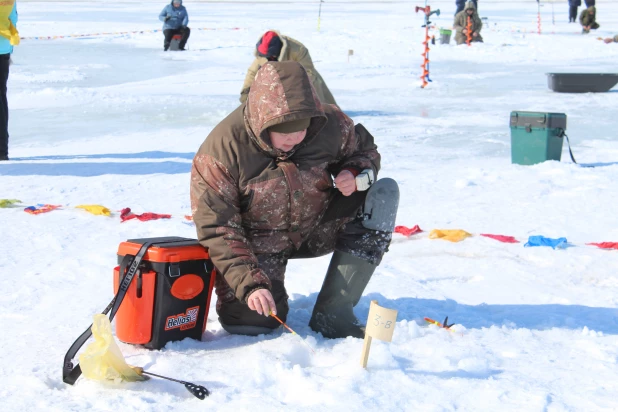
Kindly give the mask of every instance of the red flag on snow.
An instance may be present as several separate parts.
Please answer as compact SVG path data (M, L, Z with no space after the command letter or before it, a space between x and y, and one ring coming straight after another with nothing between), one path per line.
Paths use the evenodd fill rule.
M511 236L500 235L486 234L481 234L481 236L488 237L504 243L520 243L518 240Z
M618 249L618 242L602 242L598 243L587 243L587 245L591 245L596 246L603 249Z
M125 208L121 210L120 218L122 222L133 219L137 219L141 221L145 221L161 219L168 219L172 216L168 214L159 214L148 212L138 215L132 213L130 208Z
M403 235L408 236L422 232L422 231L418 225L416 225L412 228L409 228L405 226L397 226L393 229L395 233L399 233Z

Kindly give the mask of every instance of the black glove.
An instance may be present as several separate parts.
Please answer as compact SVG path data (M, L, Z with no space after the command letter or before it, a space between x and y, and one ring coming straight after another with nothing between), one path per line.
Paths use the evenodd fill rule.
M180 25L180 30L184 30L183 31L187 29L187 26L183 26L185 25L181 26Z
M165 17L164 21L166 22L171 19L171 15L170 17L169 15Z

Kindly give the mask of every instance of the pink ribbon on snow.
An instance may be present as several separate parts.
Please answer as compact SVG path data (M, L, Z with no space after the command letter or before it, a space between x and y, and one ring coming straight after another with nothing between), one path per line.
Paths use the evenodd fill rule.
M511 236L501 235L485 234L481 234L481 236L488 237L501 242L506 243L520 243L518 240Z

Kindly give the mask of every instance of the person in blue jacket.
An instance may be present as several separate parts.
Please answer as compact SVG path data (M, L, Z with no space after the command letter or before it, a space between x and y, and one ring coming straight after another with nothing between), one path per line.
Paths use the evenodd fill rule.
M182 0L172 0L170 4L166 5L159 16L159 20L163 22L164 42L164 51L168 51L173 36L179 34L182 36L179 46L179 50L185 50L185 46L190 35L190 30L188 26L188 14L186 9L182 4Z
M7 95L7 85L9 74L9 67L11 63L11 54L13 51L13 45L19 44L19 34L16 28L18 17L15 0L12 0L12 10L6 7L2 7L0 14L0 86L1 90L0 97L0 161L9 160L8 153L8 142L9 138L8 127L8 121L9 117ZM11 6L5 3L1 6Z
M578 7L581 6L581 0L568 0L569 8L569 23L574 22L576 22L577 17L578 13Z

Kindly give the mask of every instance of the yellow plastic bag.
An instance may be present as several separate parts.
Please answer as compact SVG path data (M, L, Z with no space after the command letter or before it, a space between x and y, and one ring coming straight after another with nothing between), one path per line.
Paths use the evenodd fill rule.
M453 242L458 242L473 235L463 230L458 229L448 230L441 230L435 229L430 232L429 237L431 239L440 239L447 240Z
M99 205L79 205L74 207L77 208L83 209L95 215L98 215L111 216L111 211L107 208L103 206Z
M118 346L113 337L110 322L106 315L100 314L96 314L93 318L92 332L94 340L79 357L79 361L83 375L90 379L100 381L112 380L116 382L127 381L142 381L146 379L139 374L127 364Z

